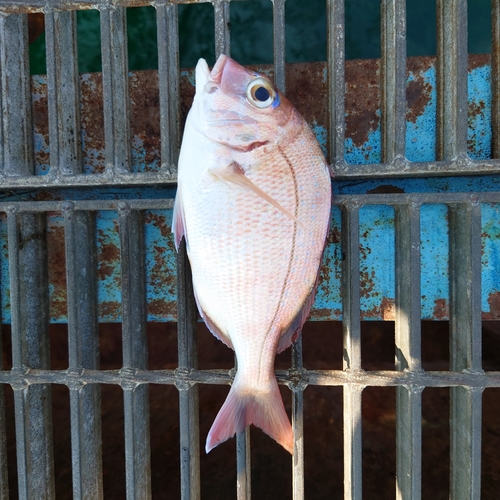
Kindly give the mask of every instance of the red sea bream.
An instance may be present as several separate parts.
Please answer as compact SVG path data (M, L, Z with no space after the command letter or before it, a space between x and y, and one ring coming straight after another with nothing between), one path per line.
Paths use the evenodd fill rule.
M236 352L237 372L228 396L217 416L207 437L206 448L207 452L251 424L255 424L292 454L294 449L293 432L281 398L274 372L275 355L290 346L299 334L313 302L319 268L329 224L331 201L331 188L329 170L317 141L307 124L283 94L264 76L244 68L222 54L211 71L202 58L196 66L196 94L186 122L179 162L177 195L175 202L173 227L176 247L185 236L197 303L201 316L212 333Z

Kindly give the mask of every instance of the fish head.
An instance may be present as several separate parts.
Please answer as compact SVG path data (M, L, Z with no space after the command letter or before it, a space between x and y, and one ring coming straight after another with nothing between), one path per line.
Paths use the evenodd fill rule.
M273 84L266 76L245 68L227 56L221 54L211 71L204 59L200 59L196 68L196 94L192 109L194 125L208 138L240 152L266 151L282 143L288 138L295 135L303 125L301 117L290 102Z

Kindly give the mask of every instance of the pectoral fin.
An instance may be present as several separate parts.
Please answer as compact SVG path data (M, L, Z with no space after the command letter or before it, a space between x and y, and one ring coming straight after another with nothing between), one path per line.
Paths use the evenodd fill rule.
M233 184L241 186L252 191L260 197L276 208L289 218L298 223L300 222L298 220L293 214L287 210L279 203L256 185L245 175L241 167L235 162L234 162L227 166L211 169L211 174L220 179Z

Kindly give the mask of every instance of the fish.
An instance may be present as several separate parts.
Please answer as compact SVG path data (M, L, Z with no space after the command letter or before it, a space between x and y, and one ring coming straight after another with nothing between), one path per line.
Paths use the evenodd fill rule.
M208 434L205 447L206 453L252 424L261 429L293 455L294 448L293 431L281 397L274 370L275 355L289 347L298 337L314 300L322 256L329 227L331 204L331 178L328 164L311 129L291 103L266 76L245 68L226 55L220 55L211 71L203 58L198 61L195 72L195 96L186 120L178 164L178 179L172 226L176 250L184 237L191 268L195 298L200 315L211 333L236 352L237 370L229 393Z

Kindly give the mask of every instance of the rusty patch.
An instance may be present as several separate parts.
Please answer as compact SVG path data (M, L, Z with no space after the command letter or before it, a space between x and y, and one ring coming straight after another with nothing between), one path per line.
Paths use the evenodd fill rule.
M62 318L66 316L67 312L67 292L65 250L65 240L64 229L62 226L50 225L50 229L47 234L48 270L49 281L53 288L50 297L50 314L52 318Z
M469 54L468 61L468 71L470 71L490 64L491 62L491 58L490 54Z
M45 16L41 13L35 13L33 14L29 14L28 17L29 42L29 44L33 43L45 29Z
M391 299L384 297L381 302L380 306L380 310L381 316L383 320L394 320L395 318L395 303L394 299Z
M175 300L170 302L160 299L156 299L147 303L147 310L148 316L153 316L157 318L177 317L177 308Z
M441 320L449 318L448 304L446 300L447 299L442 298L441 299L437 299L434 301L435 305L433 311L433 317L436 319Z
M497 291L490 294L488 298L489 309L489 313L483 314L483 319L496 320L500 319L500 292Z
M337 227L332 227L334 228L330 228L330 229L327 236L327 243L336 244L340 243L341 241L341 232L339 228Z
M407 109L406 116L406 120L416 124L418 117L422 115L431 99L432 87L429 82L425 82L421 75L422 74L417 74L414 80L409 81L406 88Z
M390 185L380 185L375 188L368 191L367 193L370 194L384 194L401 193L405 193L405 189L396 186Z
M120 319L121 311L121 303L117 301L104 301L99 304L99 316L102 318L106 318L107 322L111 318L111 321L117 321Z
M162 237L169 237L171 233L171 227L167 224L165 215L152 212L151 210L147 212L145 223L147 224L151 223L158 228Z
M103 280L107 277L112 276L115 270L114 265L119 259L120 255L119 248L115 244L111 243L103 243L101 247L101 252L98 259L98 273L99 279Z
M379 60L371 59L367 60L346 61L345 69L346 87L345 105L346 111L345 137L352 140L355 147L360 147L368 141L368 136L370 132L377 130L380 120L378 113L380 106L380 65Z

